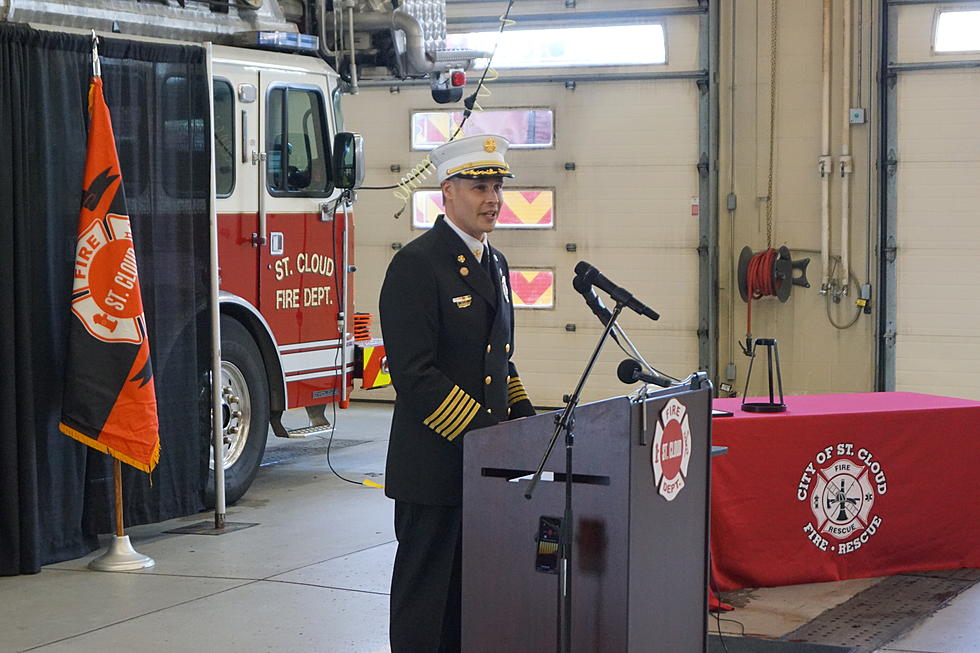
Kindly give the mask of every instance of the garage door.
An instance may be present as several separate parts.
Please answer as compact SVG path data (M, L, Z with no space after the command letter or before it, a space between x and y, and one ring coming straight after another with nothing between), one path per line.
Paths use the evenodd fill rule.
M980 50L980 11L945 16L933 6L896 7L896 77L892 98L895 112L891 141L896 163L893 176L894 262L894 389L980 399L980 295L977 290L980 279L980 183L980 70L978 56L954 52L942 53L944 32L935 33L935 28L971 19L975 21L972 50Z
M547 406L561 406L563 395L571 392L603 329L571 286L576 262L586 260L663 315L657 323L628 313L620 321L646 359L665 372L682 378L699 367L698 159L699 155L699 37L704 15L690 14L650 16L666 35L666 63L650 65L498 70L501 78L489 84L490 95L480 99L488 114L497 109L534 113L534 130L516 117L527 140L507 156L518 177L506 185L516 191L508 202L512 216L491 235L491 242L506 254L515 276L512 285L523 308L518 308L516 362L534 403ZM432 103L427 86L368 87L348 100L344 110L346 126L366 135L369 185L394 184L423 158L420 119L429 131L445 130L453 119ZM395 219L403 200L388 191L361 191L357 207L357 257L356 294L359 309L376 313L377 297L386 267L397 248L422 232L425 212L437 211L431 200L437 184L429 177L408 198L408 207ZM616 377L616 365L626 356L609 342L586 389L585 399L596 399L629 391ZM499 117L479 114L474 123L505 125ZM569 27L567 19L559 25L535 19L534 28ZM636 24L636 11L617 17L620 22ZM603 23L616 24L616 11L604 12ZM372 393L358 396L389 398L390 392Z

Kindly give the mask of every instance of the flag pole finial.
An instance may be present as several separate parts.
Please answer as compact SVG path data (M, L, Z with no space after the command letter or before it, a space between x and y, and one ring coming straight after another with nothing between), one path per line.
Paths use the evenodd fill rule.
M94 29L92 31L92 66L93 76L97 77L101 77L101 69L98 50L98 37Z

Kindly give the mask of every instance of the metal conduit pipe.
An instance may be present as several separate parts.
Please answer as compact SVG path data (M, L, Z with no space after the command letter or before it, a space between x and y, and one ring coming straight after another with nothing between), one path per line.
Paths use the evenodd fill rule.
M387 28L404 32L406 36L406 53L410 66L413 70L413 74L420 74L434 71L435 64L426 57L423 32L421 24L414 17L399 8L390 14L376 12L358 13L356 26L354 31L367 30L373 30Z
M841 279L840 294L846 296L848 292L850 273L849 256L850 180L853 169L853 162L850 150L850 108L852 95L851 82L852 54L852 0L843 0L843 74L841 95L842 101L842 137L841 155L839 161L842 184L841 197Z
M316 7L317 22L319 34L319 53L322 58L329 63L328 59L332 59L336 65L336 53L329 48L326 44L327 40L327 30L325 22L325 4L326 0L317 0Z
M689 71L664 72L581 74L577 73L536 75L510 75L493 80L494 85L513 84L535 84L564 83L568 81L583 82L648 81L689 79L697 81L701 80L708 81L708 74L706 70L693 70ZM359 84L364 88L427 86L431 83L427 80L366 80ZM467 81L468 85L474 86L479 82L475 78Z
M356 50L354 38L355 27L354 22L354 9L352 1L347 7L348 11L349 46L350 64L350 92L355 95L359 92L358 85L356 62Z
M211 341L211 368L212 446L214 462L215 513L214 518L214 526L216 530L225 528L226 508L225 481L223 459L222 405L221 390L222 383L221 370L219 279L220 273L219 269L217 211L215 202L211 200L209 208L209 282ZM214 115L213 70L213 46L209 41L205 46L209 105L210 115ZM209 188L212 199L216 194L216 171L214 153L212 148L210 160ZM209 143L214 143L214 121L209 121Z
M868 6L868 33L867 46L864 45L865 14L864 0L858 0L857 14L859 22L857 28L858 43L857 54L859 77L856 85L858 100L857 106L867 106L874 115L874 51L874 41L873 30L875 14L875 2L870 2ZM864 282L869 288L872 282L873 238L874 228L872 208L874 195L872 191L874 170L872 163L874 159L873 152L873 138L874 132L869 125L866 129L866 144L867 160L865 166L867 192L865 206L866 215L865 270ZM867 98L864 97L861 71L865 68L865 46L867 50Z
M821 188L821 257L822 277L819 294L826 294L829 286L830 211L830 170L832 163L830 152L830 77L831 55L831 0L823 0L823 35L822 58L822 103L821 126L821 155L818 160Z

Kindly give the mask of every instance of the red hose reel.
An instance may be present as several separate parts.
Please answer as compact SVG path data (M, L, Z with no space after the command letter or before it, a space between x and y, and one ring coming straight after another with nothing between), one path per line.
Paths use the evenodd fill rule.
M806 270L810 261L809 257L793 262L791 253L788 247L782 245L778 250L771 248L759 253L753 253L750 247L746 246L741 252L738 267L738 281L740 296L748 303L746 339L745 344L740 346L746 355L754 358L754 350L751 325L752 307L752 300L774 295L782 302L788 301L793 284L807 288L811 287L806 277Z
M754 254L750 247L746 246L741 251L737 270L739 291L743 301L749 302L750 295L755 299L767 296L775 296L783 303L789 299L793 285L809 288L810 284L807 279L806 272L810 259L806 258L793 261L790 249L784 245L777 249L770 249Z

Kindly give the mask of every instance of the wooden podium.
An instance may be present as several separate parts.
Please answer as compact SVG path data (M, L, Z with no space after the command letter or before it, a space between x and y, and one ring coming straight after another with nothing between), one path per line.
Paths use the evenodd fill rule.
M707 599L711 396L708 382L698 387L684 386L651 393L643 403L623 396L580 406L575 411L573 459L572 645L573 652L694 652L707 650ZM555 413L547 413L469 433L465 440L464 461L462 607L463 653L549 652L558 650L558 574L538 571L550 561L547 529L542 530L542 517L560 520L564 511L564 434L560 435L531 501L523 495L555 429ZM539 556L539 531L545 536Z

